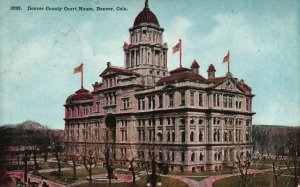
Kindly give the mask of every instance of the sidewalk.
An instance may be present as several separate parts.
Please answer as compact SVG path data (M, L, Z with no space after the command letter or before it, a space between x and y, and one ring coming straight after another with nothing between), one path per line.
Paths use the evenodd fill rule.
M235 176L239 176L241 174L237 173L235 174L230 174L222 175L212 176L201 181L200 180L199 186L204 187L212 187L214 182L221 179ZM259 170L249 169L248 172L248 174L259 174L264 173L270 171L272 171L272 169Z

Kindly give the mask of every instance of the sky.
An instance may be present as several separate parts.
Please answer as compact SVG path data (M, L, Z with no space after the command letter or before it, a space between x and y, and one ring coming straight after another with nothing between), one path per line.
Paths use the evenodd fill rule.
M133 26L134 19L144 6L144 0L97 0L93 1L71 0L46 0L40 1L0 0L0 125L20 123L26 120L34 120L51 128L64 129L64 104L67 97L80 88L80 74L73 74L73 68L84 62L84 87L91 90L94 82L101 82L99 75L105 68L109 60L113 65L123 67L124 63L123 43L129 41L129 34L128 29ZM227 71L227 64L221 63L230 48L231 62L231 74L239 79L243 79L251 88L255 96L253 100L253 111L257 113L253 118L253 124L284 125L300 126L300 98L299 27L299 15L300 1L296 0L201 0L149 0L149 6L159 20L160 26L164 28L164 41L169 45L168 58L168 67L169 71L179 66L179 54L172 54L171 49L181 37L183 46L183 66L189 67L194 59L200 64L200 74L207 78L207 69L210 64L214 64L216 69L216 76L224 76ZM28 10L28 6L35 7L94 7L112 7L115 11L38 11ZM22 10L10 10L11 6L21 6ZM116 11L117 7L125 7L127 11Z

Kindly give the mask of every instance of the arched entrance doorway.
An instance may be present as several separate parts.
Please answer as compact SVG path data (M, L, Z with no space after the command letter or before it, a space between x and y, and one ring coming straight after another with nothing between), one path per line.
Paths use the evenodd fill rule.
M107 141L111 141L115 142L116 140L116 119L112 114L108 114L105 119L106 129L107 130L106 133L106 139Z

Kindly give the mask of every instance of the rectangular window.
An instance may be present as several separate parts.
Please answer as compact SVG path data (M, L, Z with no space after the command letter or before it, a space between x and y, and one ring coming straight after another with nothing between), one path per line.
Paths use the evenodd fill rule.
M223 96L223 107L226 108L228 107L228 105L227 102L228 104L227 97L227 96Z
M185 160L185 153L183 152L181 152L181 161L184 162Z
M190 105L194 105L194 92L190 92Z
M159 108L163 108L163 96L162 95L158 95L159 103L158 109Z
M149 96L148 99L148 109L154 109L155 107L155 96Z
M202 108L203 104L203 94L201 93L199 93L199 106L201 106Z
M129 98L124 98L122 99L123 103L123 109L128 109L130 105Z
M229 105L228 103L229 108L233 108L233 98L231 97L229 97L228 101Z
M145 98L143 97L144 98L139 98L138 101L138 110L144 110L145 108Z
M181 92L181 105L180 103L181 106L185 105L185 92Z
M251 99L246 99L246 111L251 111Z
M174 105L174 94L169 94L169 107L173 107Z
M216 107L216 94L213 94L213 106Z

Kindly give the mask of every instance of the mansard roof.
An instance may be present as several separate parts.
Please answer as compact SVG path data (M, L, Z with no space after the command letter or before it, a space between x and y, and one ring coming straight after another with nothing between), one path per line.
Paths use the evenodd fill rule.
M182 67L180 67L175 69L171 71L170 70L170 74L174 74L186 72L192 72L192 70L188 68Z
M181 82L189 80L194 81L200 82L202 83L206 83L206 79L203 77L201 75L190 72L186 72L182 73L178 73L169 75L171 76L164 77L159 80L158 79L157 85L161 85L165 83Z
M78 90L75 92L76 93L71 95L67 98L66 102L68 103L72 101L81 100L88 100L93 99L93 95L88 90L84 88L82 88Z
M243 79L242 78L239 82L240 85L247 91L251 91L252 90L246 83L245 84Z
M207 79L207 82L210 83L216 83L221 82L229 77L214 77L216 78L211 78Z

